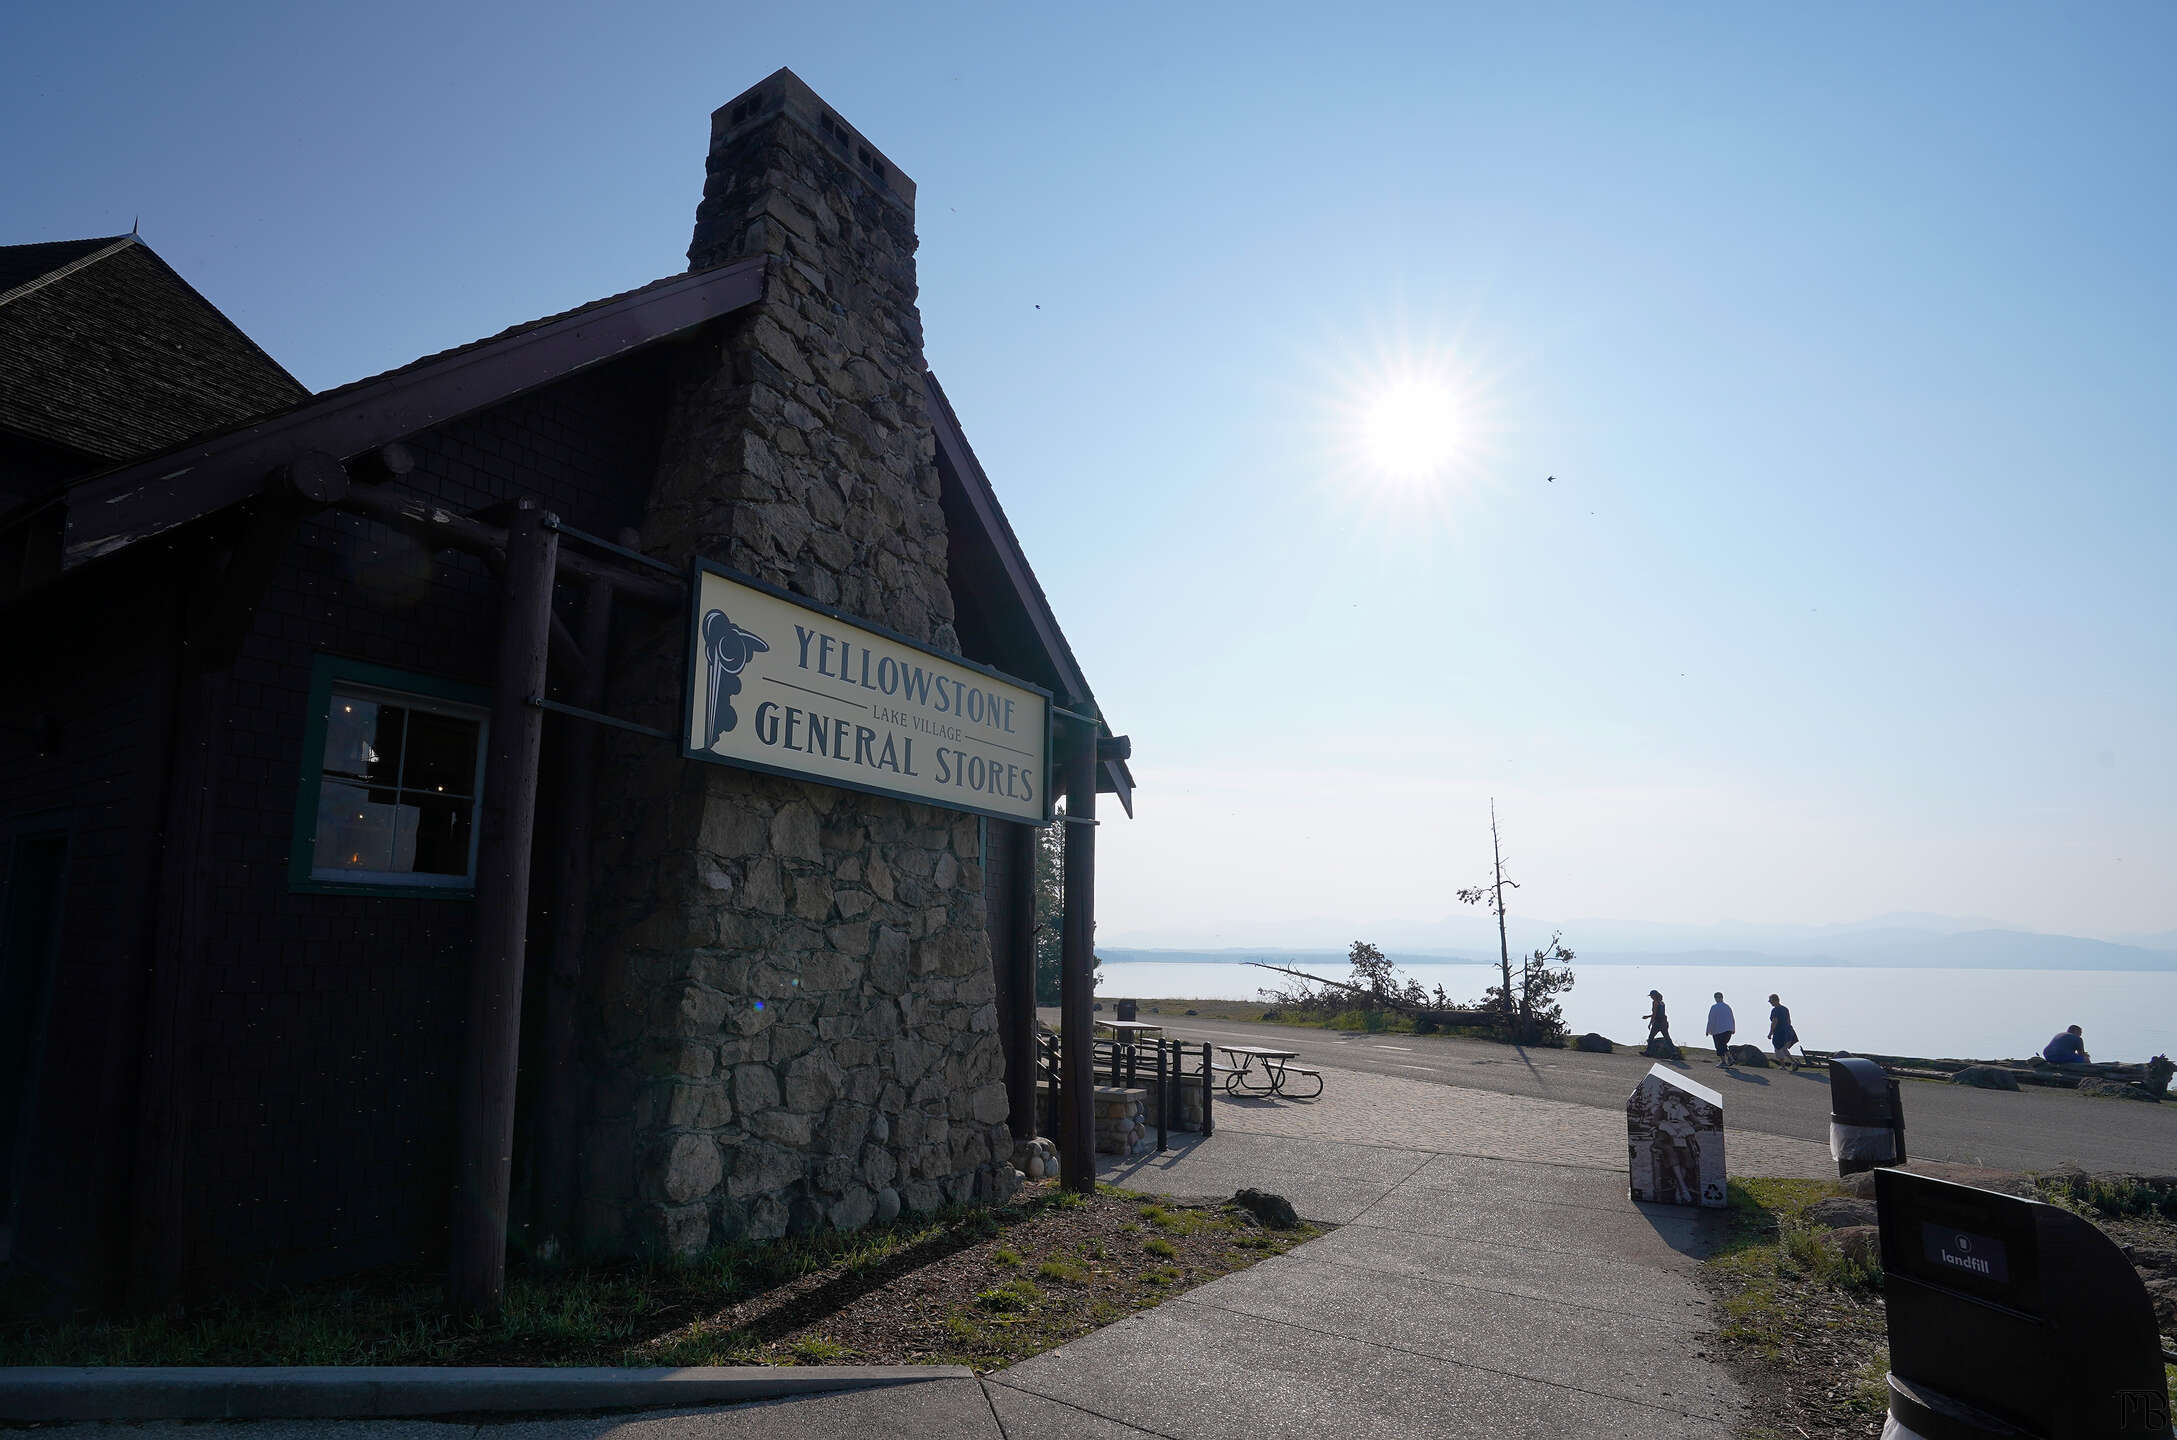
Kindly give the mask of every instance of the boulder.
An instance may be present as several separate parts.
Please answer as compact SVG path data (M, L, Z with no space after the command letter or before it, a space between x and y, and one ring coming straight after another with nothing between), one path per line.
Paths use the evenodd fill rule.
M1806 1214L1809 1221L1824 1228L1834 1230L1877 1225L1879 1220L1877 1207L1871 1199L1840 1196L1823 1199L1810 1206Z
M1997 1090L2016 1091L2020 1088L2017 1079L2008 1069L1994 1066L1978 1065L1965 1067L1953 1073L1950 1078L1951 1083Z
M1596 1032L1589 1032L1580 1036L1574 1043L1574 1049L1591 1053L1614 1053L1615 1046L1609 1039Z
M1297 1227L1300 1222L1296 1212L1288 1200L1276 1194L1246 1187L1235 1194L1232 1202L1252 1215L1268 1229L1289 1229Z
M1865 1224L1844 1227L1832 1231L1830 1238L1846 1258L1860 1265L1875 1268L1881 1266L1880 1229L1878 1225Z
M1749 1044L1734 1044L1729 1047L1728 1054L1732 1064L1749 1068L1770 1068L1771 1062L1767 1053L1757 1046Z
M2101 1079L2082 1079L2077 1088L2080 1094L2093 1097L2130 1099L2158 1104L2164 1097L2162 1093L2141 1085Z
M1657 1037L1648 1041L1642 1053L1646 1058L1683 1062L1683 1055L1680 1049L1672 1042L1662 1037Z

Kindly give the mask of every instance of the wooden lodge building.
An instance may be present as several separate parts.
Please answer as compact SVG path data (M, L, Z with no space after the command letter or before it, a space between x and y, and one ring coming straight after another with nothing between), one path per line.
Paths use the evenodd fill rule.
M1069 1099L1060 1136L1070 1183L1092 1183L1085 1067L1096 794L1132 801L1127 763L921 348L911 180L784 69L716 112L687 272L312 396L134 236L0 248L0 1260L48 1285L59 1307L148 1302L400 1263L449 1264L457 1303L495 1304L507 1245L538 1256L674 1252L1011 1193L1013 1144L1034 1131L1032 844L1066 797ZM704 764L709 734L777 735L784 686L815 694L886 647L880 678L928 665L959 714L914 719L905 772L926 768L975 706L1046 706L1008 778L956 757L953 798L905 799L886 773L834 782L779 765ZM720 574L794 623L696 622L691 597ZM799 748L849 736L810 708Z

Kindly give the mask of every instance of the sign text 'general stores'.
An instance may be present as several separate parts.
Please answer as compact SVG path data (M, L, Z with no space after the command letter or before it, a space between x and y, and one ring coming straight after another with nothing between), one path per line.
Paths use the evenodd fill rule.
M773 771L1031 823L1047 820L1049 707L1045 693L966 662L874 631L700 561L694 575L689 702L684 749L688 756Z

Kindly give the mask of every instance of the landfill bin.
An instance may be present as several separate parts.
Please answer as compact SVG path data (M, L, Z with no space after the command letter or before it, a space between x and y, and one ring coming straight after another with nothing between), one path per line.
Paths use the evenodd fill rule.
M1889 1351L1887 1440L2085 1440L2089 1437L2172 1437L2160 1342L2151 1300L2140 1278L2116 1244L2085 1219L2053 1206L1891 1169L1876 1172Z
M1841 1176L1906 1162L1902 1105L1898 1084L1875 1062L1859 1058L1834 1058L1829 1061L1832 1110L1829 1132L1831 1153Z
M1137 1019L1138 1009L1137 1001L1131 999L1121 999L1116 1002L1115 1009L1115 1018L1122 1022L1132 1022Z

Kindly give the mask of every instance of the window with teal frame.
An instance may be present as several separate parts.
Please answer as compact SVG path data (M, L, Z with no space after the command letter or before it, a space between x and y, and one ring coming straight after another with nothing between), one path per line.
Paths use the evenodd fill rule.
M487 733L488 691L452 681L321 655L314 664L290 863L290 888L308 891L459 898L473 894Z

